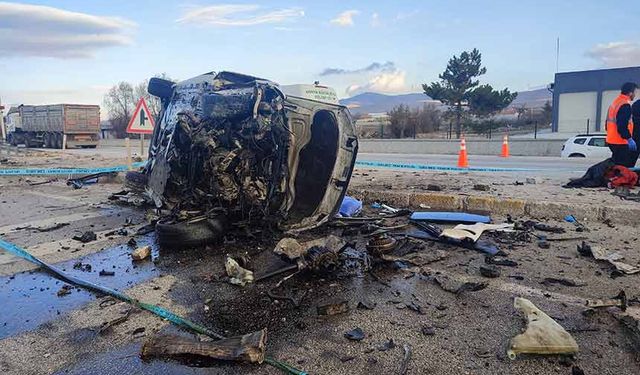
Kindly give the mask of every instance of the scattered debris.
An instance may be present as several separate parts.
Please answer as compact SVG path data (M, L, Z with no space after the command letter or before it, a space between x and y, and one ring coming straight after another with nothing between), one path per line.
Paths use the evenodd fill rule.
M144 259L150 256L151 252L151 246L148 245L137 248L131 254L132 260L137 261L143 260Z
M83 272L91 272L92 270L92 265L87 263L83 263L80 261L78 261L73 264L73 269L79 270Z
M411 358L412 352L411 346L407 344L403 344L403 348L404 354L399 373L401 375L406 375L408 368L409 363Z
M626 311L629 302L626 295L625 291L621 290L616 296L606 300L594 299L590 299L586 301L585 305L589 308L616 307L619 307L623 312Z
M476 184L473 186L473 190L480 191L490 191L490 186L485 184Z
M360 341L364 339L365 338L365 334L363 330L361 328L357 327L347 332L344 335L344 337L350 340L355 341Z
M508 231L513 230L514 224L491 224L478 223L471 225L467 225L461 224L457 225L453 228L449 228L442 231L441 236L453 239L460 240L470 239L471 241L476 242L485 231Z
M488 278L495 278L499 277L501 273L499 268L495 265L485 264L486 265L481 265L479 269L481 275Z
M387 235L386 232L378 235L371 237L366 246L368 251L369 251L374 255L381 256L379 255L390 253L395 247L397 242L395 238Z
M300 243L300 242L293 238L285 237L280 240L276 245L273 252L278 255L285 256L291 260L297 259L301 257L305 254L305 249Z
M338 212L341 217L351 217L358 216L361 211L363 206L361 201L349 196L345 196L342 202Z
M26 229L35 231L40 232L47 232L59 229L66 226L70 225L70 223L63 222L61 223L55 223L48 225L38 227L34 227L29 225L24 227L19 227L15 229L17 230L22 230Z
M331 302L317 305L316 310L317 308L317 315L330 316L346 313L350 311L349 302L346 300L335 302Z
M535 223L534 225L533 223L533 228L540 231L555 233L564 233L566 229L559 227L550 225L542 223Z
M377 303L366 300L362 300L360 301L359 301L356 307L358 309L368 310L372 310L375 308L376 304Z
M473 280L463 276L455 276L452 274L445 274L441 273L435 275L433 279L441 288L449 292L456 294L460 294L466 291L471 291L469 292L478 291L484 289L489 285L485 282L481 282Z
M565 278L562 278L546 277L542 283L542 284L546 285L555 284L559 284L564 286L573 287L579 287L588 285L586 283Z
M421 329L421 333L426 336L434 336L436 332L435 327L428 325L423 325Z
M130 315L133 310L133 308L129 308L125 313L123 316L119 317L107 322L102 323L98 329L98 334L103 334L109 331L114 326L120 324L124 322L128 319Z
M609 253L601 247L596 246L592 246L583 241L580 245L577 245L577 249L578 253L584 256L592 257L597 260L605 261L614 266L617 271L627 275L635 274L640 272L640 267L630 265L621 261L624 257L618 253Z
M73 288L71 285L65 284L56 292L57 296L60 297L70 294Z
M396 346L395 341L394 343L393 339L389 339L383 343L379 345L378 344L377 350L380 351L384 352L395 348Z
M546 239L538 241L538 247L542 249L549 249L550 247L550 243L546 240L548 239Z
M92 231L87 231L82 234L73 236L72 239L85 243L92 242L90 241L94 241L98 238L97 237L96 233Z
M410 216L410 220L420 222L427 221L425 222L448 223L472 224L479 223L489 223L492 219L488 216L459 212L415 212Z
M514 307L523 313L527 319L527 326L525 332L512 338L507 353L508 357L513 360L519 353L536 354L576 354L579 350L578 345L571 335L561 326L546 314L535 306L532 302L524 298L516 297L514 300Z
M518 263L514 261L505 258L493 256L486 256L485 259L485 263L487 264L491 264L499 266L515 267L518 266Z
M71 178L67 180L67 186L71 186L75 189L80 189L85 185L97 183L101 177L113 178L117 176L117 172L101 172L99 173L91 174L84 176L75 178Z
M145 342L141 350L141 358L160 357L167 357L191 355L205 357L218 360L247 362L254 363L262 363L265 359L266 333L266 329L244 335L213 341L198 341L182 337L165 335L153 337Z
M254 280L254 276L252 271L242 268L232 257L227 257L225 264L225 267L227 274L230 278L229 283L236 285L244 286L248 283L252 283Z
M115 272L113 271L107 271L103 269L104 270L99 271L99 276L114 276L115 274Z

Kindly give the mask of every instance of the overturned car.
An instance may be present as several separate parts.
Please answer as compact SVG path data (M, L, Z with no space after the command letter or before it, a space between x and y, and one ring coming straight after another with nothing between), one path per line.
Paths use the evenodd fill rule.
M229 223L258 223L290 231L311 229L326 222L335 215L344 196L354 167L358 146L354 125L348 109L338 104L333 90L317 85L280 86L268 80L230 72L211 72L177 83L157 78L150 79L148 92L162 100L162 108L151 141L149 159L144 171L147 180L146 189L157 207L167 207L172 209L174 222L195 217L210 223L212 218L222 218Z

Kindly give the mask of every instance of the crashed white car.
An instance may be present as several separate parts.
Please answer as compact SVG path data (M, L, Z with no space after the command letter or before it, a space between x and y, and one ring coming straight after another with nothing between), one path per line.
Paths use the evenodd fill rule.
M230 72L211 72L177 83L153 77L149 83L149 93L161 98L163 106L154 131L149 151L149 161L144 172L147 176L147 192L158 206L173 208L175 213L196 211L207 217L223 214L229 222L249 222L272 223L284 230L305 230L319 226L335 216L346 191L354 167L358 146L354 124L347 108L338 104L333 90L317 85L299 85L284 88L268 80Z

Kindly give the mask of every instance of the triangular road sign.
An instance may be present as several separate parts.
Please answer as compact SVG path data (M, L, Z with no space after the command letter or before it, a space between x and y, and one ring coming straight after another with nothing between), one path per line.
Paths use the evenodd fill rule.
M127 127L126 131L127 133L148 134L152 134L155 123L153 117L150 112L144 99L145 98L141 98L137 104L133 115Z

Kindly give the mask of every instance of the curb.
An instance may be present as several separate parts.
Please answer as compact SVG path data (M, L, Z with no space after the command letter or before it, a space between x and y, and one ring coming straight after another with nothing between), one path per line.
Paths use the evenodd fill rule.
M612 223L635 226L640 226L640 205L636 208L622 207L614 207L586 204L576 204L515 199L504 199L487 196L467 196L452 194L443 194L416 192L401 192L355 189L349 189L348 194L353 196L369 204L375 201L382 201L395 206L417 208L422 204L428 206L433 209L455 211L483 211L501 215L524 216L536 219L549 219L562 220L568 214L574 215L578 220L586 222L602 222L606 220Z

